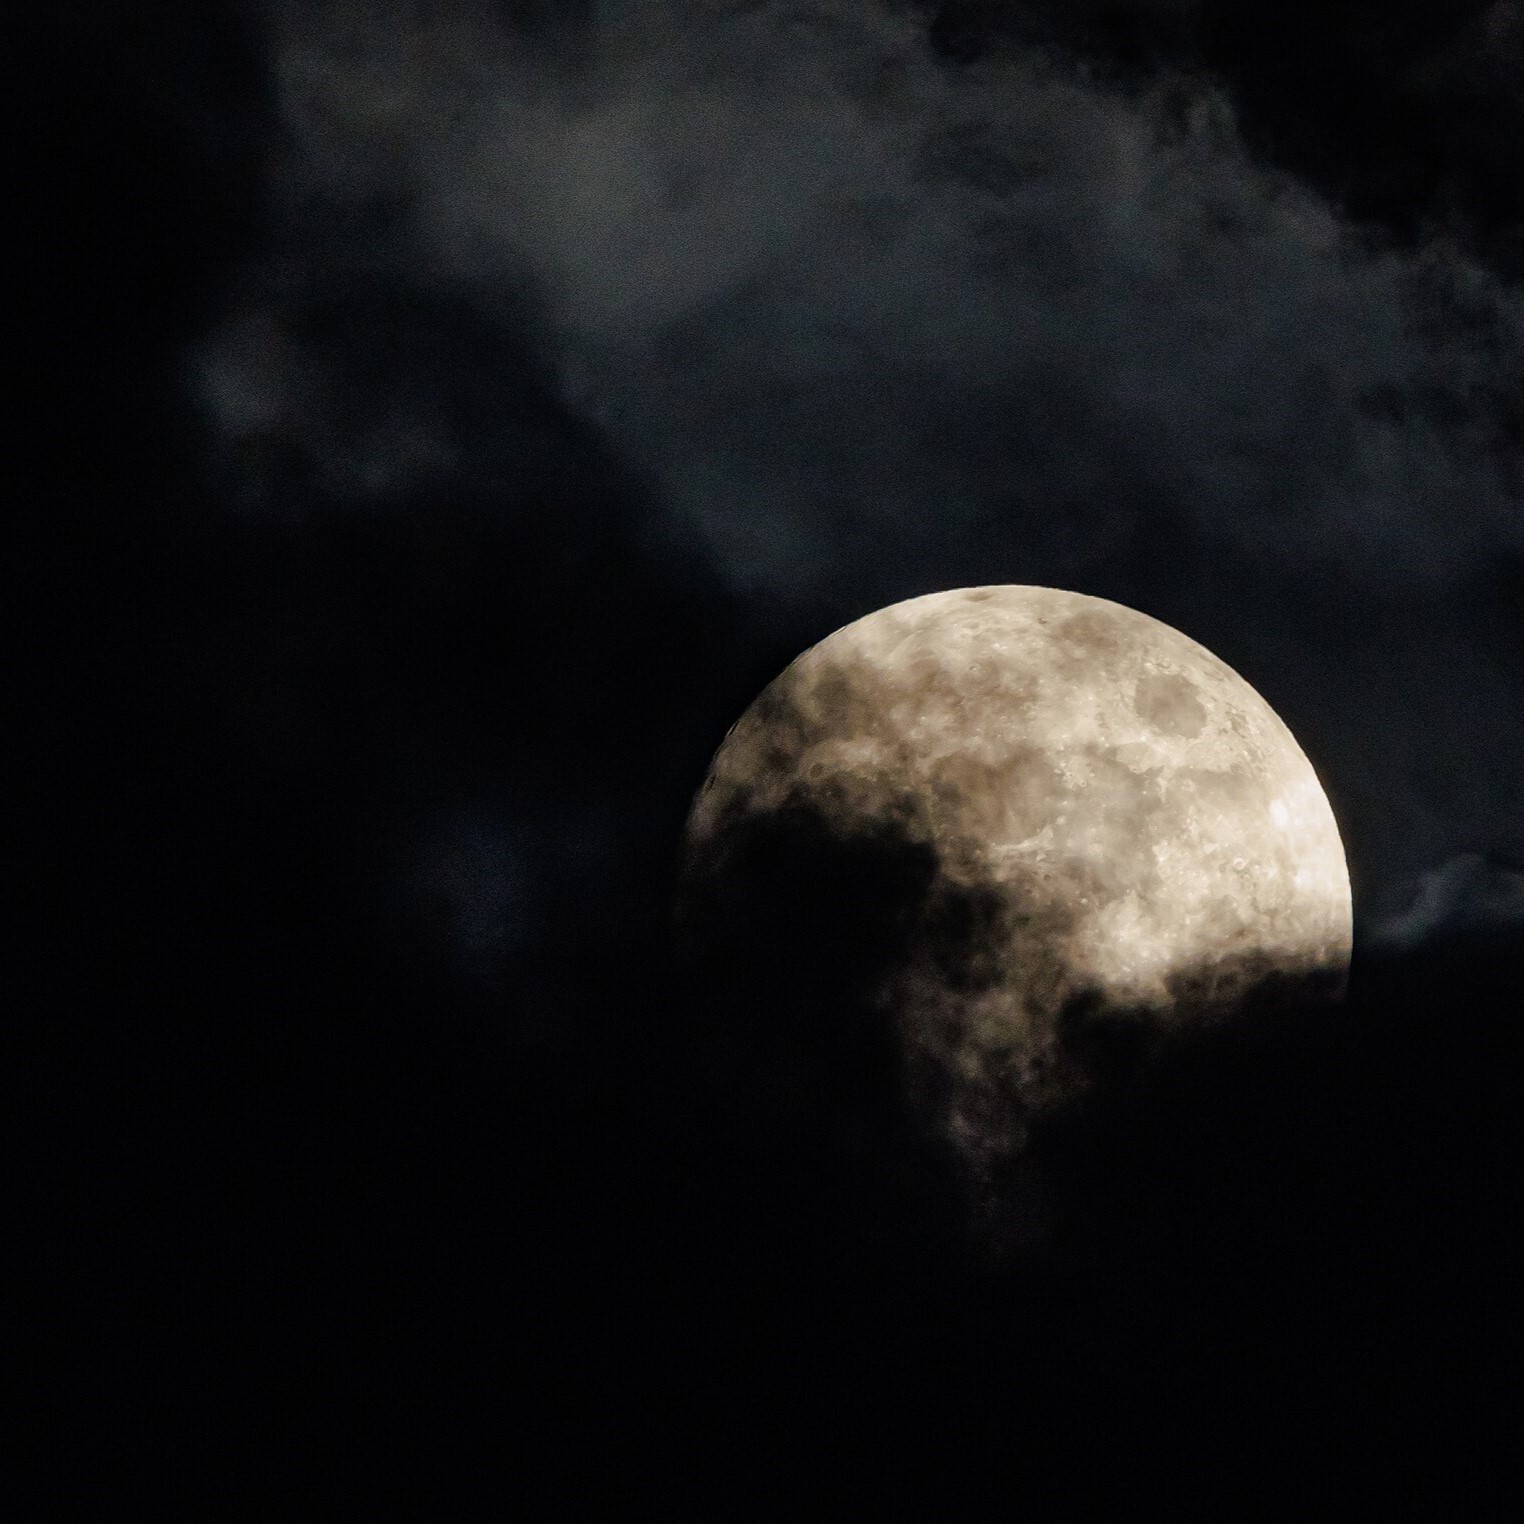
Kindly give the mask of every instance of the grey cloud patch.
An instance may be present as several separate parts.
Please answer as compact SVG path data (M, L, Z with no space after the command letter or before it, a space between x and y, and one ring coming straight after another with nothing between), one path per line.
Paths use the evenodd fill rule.
M1279 671L1308 716L1307 748L1362 812L1377 877L1413 869L1462 837L1507 832L1509 792L1477 788L1453 756L1434 766L1411 714L1471 723L1470 746L1493 758L1524 750L1519 719L1479 696L1511 683L1455 608L1470 583L1523 552L1517 383L1524 370L1521 294L1439 238L1412 253L1372 246L1302 185L1251 158L1223 96L1186 80L1124 96L1030 48L960 71L939 63L912 8L866 4L689 4L584 6L577 26L528 38L495 24L485 8L284 8L271 34L284 119L271 192L283 271L210 347L203 398L218 439L294 455L362 501L462 478L509 480L525 425L511 394L495 399L492 342L462 361L472 425L440 381L356 409L345 389L371 382L339 359L325 369L289 317L312 286L373 277L466 306L488 332L511 327L563 404L648 486L664 549L769 609L822 602L846 617L932 587L998 581L1049 582L1134 602L1240 659L1252 681ZM1445 647L1444 670L1414 671L1377 633L1394 611ZM1332 599L1371 648L1355 659L1309 615Z
M603 7L575 67L547 65L543 52L456 17L387 31L346 52L308 18L280 51L293 165L287 189L351 206L396 202L381 239L442 283L463 285L483 301L527 281L544 305L550 359L568 398L660 483L664 497L736 580L768 589L863 580L850 544L865 522L904 538L864 597L890 597L914 564L963 562L971 522L1003 527L1002 555L1025 573L1074 571L1075 543L1103 555L1156 500L1180 502L1195 534L1234 553L1344 565L1403 588L1447 582L1498 541L1524 548L1517 497L1492 437L1517 423L1501 383L1524 370L1524 322L1517 297L1450 249L1412 257L1361 250L1318 199L1249 162L1225 104L1205 91L1182 123L1159 100L1108 94L1032 53L970 75L938 66L913 16L868 5ZM1073 534L1028 533L1056 512L1075 522Z
M1524 937L1524 868L1506 865L1481 853L1461 853L1420 876L1409 888L1412 898L1403 910L1373 918L1364 934L1367 944L1380 951L1408 951L1444 933L1495 934L1510 930Z
M455 949L464 972L491 981L501 976L505 962L534 935L533 893L534 867L521 842L517 841L507 822L484 810L467 810L440 821L428 842L421 847L411 884L419 902L444 918L447 944Z
M677 68L670 36L651 23L598 38L574 86L531 74L481 105L462 147L431 159L418 188L429 254L466 282L531 274L546 303L566 393L663 486L664 495L739 582L767 587L864 580L851 549L854 527L868 522L905 540L905 559L886 554L868 599L889 597L914 562L957 563L974 519L1004 522L1004 555L1030 574L1073 569L1068 543L1031 546L1023 524L1066 511L1103 553L1158 499L1182 502L1195 535L1237 553L1344 567L1405 589L1447 583L1497 541L1521 545L1516 486L1499 467L1492 436L1509 425L1508 398L1487 386L1524 368L1519 303L1482 271L1438 246L1418 258L1361 250L1315 197L1249 163L1224 104L1205 93L1185 122L1171 122L1160 102L1110 95L1031 55L971 77L937 67L910 18L863 7L818 6L813 28L771 6L694 27Z
M255 512L290 506L277 501L305 478L332 503L384 504L448 478L457 470L458 456L447 425L426 400L397 394L373 398L370 406L355 406L366 390L350 391L340 366L304 339L277 303L253 305L209 337L192 362L190 382L204 410L219 421L234 504Z

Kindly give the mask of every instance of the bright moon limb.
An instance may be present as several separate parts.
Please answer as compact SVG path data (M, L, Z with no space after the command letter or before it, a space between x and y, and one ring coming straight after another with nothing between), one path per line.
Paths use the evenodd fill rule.
M890 606L840 629L794 661L739 719L718 751L686 824L679 921L702 948L746 949L744 979L787 986L791 959L801 965L786 1000L809 1006L817 986L874 1013L893 1037L906 1100L919 1121L976 1166L1020 1148L1031 1120L1087 1086L1085 1059L1071 1039L1074 1012L1099 1010L1158 1032L1225 1018L1273 984L1293 986L1299 999L1337 997L1346 979L1353 935L1349 881L1336 820L1313 768L1286 726L1247 682L1198 643L1148 615L1096 597L1041 587L995 586L936 593ZM813 904L808 928L788 907ZM812 1021L836 1020L825 999Z

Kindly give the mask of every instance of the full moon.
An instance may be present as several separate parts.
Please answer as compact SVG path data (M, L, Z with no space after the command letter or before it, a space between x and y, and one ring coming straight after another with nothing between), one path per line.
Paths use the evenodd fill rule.
M678 924L695 955L739 981L711 1019L753 1025L749 1049L763 1061L769 1043L829 1042L826 1026L871 1027L906 1115L977 1178L1019 1153L1033 1124L1094 1084L1094 1057L1084 1031L1099 1021L1152 1036L1226 1020L1273 997L1335 1001L1343 993L1352 943L1350 884L1336 819L1313 767L1282 720L1246 681L1202 646L1151 616L1100 598L1039 586L992 586L930 594L885 608L842 628L798 657L738 719L716 754L686 822L678 903Z

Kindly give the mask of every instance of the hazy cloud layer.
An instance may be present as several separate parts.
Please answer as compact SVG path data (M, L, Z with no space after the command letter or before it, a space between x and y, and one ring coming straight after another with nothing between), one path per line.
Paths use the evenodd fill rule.
M270 176L270 254L196 358L199 393L237 496L253 511L290 512L294 502L417 503L463 482L533 517L536 483L584 468L538 424L512 377L530 373L643 487L648 552L670 575L719 580L768 619L799 605L847 618L935 587L1002 581L1054 583L1124 600L1177 624L1239 667L1288 718L1331 785L1368 888L1466 848L1524 849L1515 799L1522 672L1497 635L1524 552L1520 449L1524 306L1520 291L1440 238L1404 251L1363 234L1305 186L1251 158L1223 92L1176 78L1124 95L1034 46L953 68L929 47L921 8L867 3L687 4L584 5L566 26L509 32L482 6L277 8L268 29L282 125ZM351 302L336 331L311 322L313 304Z

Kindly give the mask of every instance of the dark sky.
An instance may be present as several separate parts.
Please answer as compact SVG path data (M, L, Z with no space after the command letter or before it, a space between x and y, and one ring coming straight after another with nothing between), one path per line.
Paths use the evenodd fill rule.
M684 1L297 4L74 8L57 37L76 100L36 145L62 154L41 306L46 473L28 503L46 548L38 648L69 673L45 795L40 1082L26 1087L23 1269L43 1339L29 1387L57 1518L471 1517L490 1509L944 1507L1051 1496L1093 1504L1183 1487L1411 1499L1472 1513L1517 1495L1516 1438L1492 1387L1511 1380L1524 880L1524 17L1516 1ZM1116 598L1176 625L1239 669L1288 721L1326 783L1350 854L1359 947L1345 1012L1184 1056L1053 1151L1064 1194L1052 1260L992 1275L885 1213L853 1237L861 1178L816 1139L741 1149L700 1077L690 1009L673 981L666 932L674 857L686 805L727 725L799 650L871 608L943 587L1038 582Z

